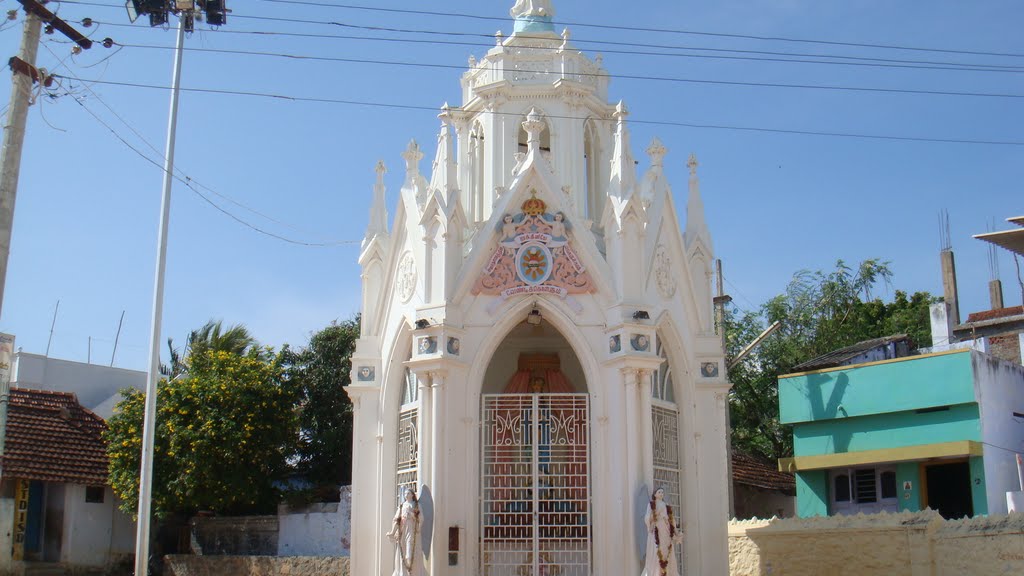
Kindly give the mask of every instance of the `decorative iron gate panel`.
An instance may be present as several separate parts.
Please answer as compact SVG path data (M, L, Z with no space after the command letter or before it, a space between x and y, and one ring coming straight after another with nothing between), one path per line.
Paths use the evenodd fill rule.
M591 572L591 505L589 463L589 396L585 394L484 395L482 410L481 524L480 559L482 576L589 576Z

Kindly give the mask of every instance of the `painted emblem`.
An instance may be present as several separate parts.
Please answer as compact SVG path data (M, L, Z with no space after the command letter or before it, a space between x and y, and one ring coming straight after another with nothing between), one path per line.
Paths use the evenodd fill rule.
M520 247L517 252L517 272L520 279L528 285L540 285L550 277L552 268L551 264L552 256L550 251L545 245L538 242L528 242Z
M459 356L460 352L461 344L459 338L449 337L447 344L447 349L448 353L455 356Z
M497 245L473 288L473 293L501 297L487 308L493 313L502 300L518 295L549 294L565 299L570 306L580 312L583 307L570 296L594 291L593 282L580 257L573 249L569 241L570 224L561 212L550 213L545 202L533 192L521 207L522 211L517 214L505 214L497 225Z
M358 371L358 380L364 382L370 382L374 380L375 374L375 368L370 366L361 366Z

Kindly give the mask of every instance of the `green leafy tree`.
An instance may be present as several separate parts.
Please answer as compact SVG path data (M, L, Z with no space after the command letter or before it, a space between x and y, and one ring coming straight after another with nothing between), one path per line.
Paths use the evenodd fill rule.
M293 407L297 396L283 375L281 357L267 361L269 351L250 346L244 355L227 351L195 350L186 358L184 376L160 382L157 392L158 412L155 434L153 508L158 517L173 513L192 514L202 509L229 515L272 512L280 497L273 483L287 474L287 459L297 434L297 420ZM134 515L137 506L145 394L136 390L125 390L106 434L110 464L110 484L122 501L121 509Z
M301 399L298 412L300 432L295 464L298 471L317 486L324 488L324 497L337 496L334 486L351 483L352 435L353 418L352 405L343 387L350 385L351 358L360 331L358 318L333 324L313 335L308 346L300 352L291 354L289 373Z
M733 448L769 459L792 455L792 436L790 430L779 422L777 378L810 359L864 340L906 332L917 346L930 343L930 324L929 305L938 300L924 291L908 296L904 291L896 291L892 302L886 303L873 296L880 284L889 286L893 277L887 263L872 258L853 269L840 260L832 272L801 271L795 274L785 293L771 299L755 312L740 313L733 308L726 310L725 325L728 356L734 357L767 327L779 320L781 326L729 372L733 388L730 400Z

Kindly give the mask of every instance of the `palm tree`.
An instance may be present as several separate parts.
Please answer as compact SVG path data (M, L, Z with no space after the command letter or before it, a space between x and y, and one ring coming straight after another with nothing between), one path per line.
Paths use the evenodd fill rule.
M161 365L161 372L172 379L186 372L187 359L193 354L211 351L221 351L241 355L246 354L259 345L258 341L250 334L244 325L238 324L224 328L222 320L211 320L199 329L191 331L186 339L186 344L183 352L174 347L172 338L168 338L168 344L170 361L168 365Z

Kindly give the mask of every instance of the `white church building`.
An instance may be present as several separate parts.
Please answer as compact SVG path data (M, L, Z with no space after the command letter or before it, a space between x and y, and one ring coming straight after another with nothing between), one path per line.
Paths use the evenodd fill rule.
M663 487L683 540L677 550L683 575L725 576L728 572L727 383L721 337L716 333L712 287L712 241L704 219L695 158L690 158L685 230L677 218L677 202L663 172L666 150L657 139L647 148L648 166L641 176L632 152L625 104L608 103L608 73L554 30L552 2L519 0L512 10L515 29L462 75L463 104L441 109L436 154L430 175L419 172L423 153L414 141L403 154L406 177L390 229L381 164L361 259L363 288L362 325L348 391L355 406L353 471L351 573L361 576L403 574L388 534L406 488L418 493L423 522L412 573L434 576L641 576L647 534L643 519L653 489Z

